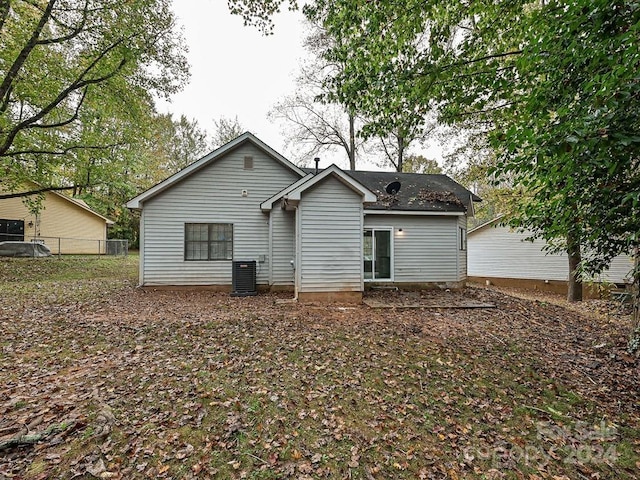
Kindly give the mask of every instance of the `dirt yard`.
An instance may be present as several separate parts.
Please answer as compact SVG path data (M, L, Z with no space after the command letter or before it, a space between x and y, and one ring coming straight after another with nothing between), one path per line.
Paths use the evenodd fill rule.
M632 479L640 468L639 362L623 353L629 319L608 304L580 313L544 300L525 299L482 288L470 288L463 292L377 292L369 297L379 301L411 301L413 308L281 303L276 295L241 298L205 292L143 291L126 282L110 283L103 296L97 287L71 301L44 295L31 304L19 295L4 298L0 320L0 479L91 478L300 478L405 478ZM496 308L438 308L432 306L471 302ZM83 280L71 279L56 283L74 285Z

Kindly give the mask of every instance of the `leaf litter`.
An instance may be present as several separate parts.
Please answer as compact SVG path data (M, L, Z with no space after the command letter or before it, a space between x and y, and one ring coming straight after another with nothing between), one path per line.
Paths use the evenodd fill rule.
M273 294L237 299L221 293L153 291L126 287L108 296L75 303L43 303L32 307L7 304L0 314L0 443L40 434L39 439L0 448L0 479L80 478L523 478L527 479L636 478L640 440L638 363L623 354L630 319L622 315L588 316L548 302L524 299L482 288L467 288L463 293L429 292L408 295L411 301L443 302L448 296L496 305L493 309L456 310L425 308L376 310L366 306L306 305L277 302L285 296ZM379 292L374 297L396 299L406 293Z

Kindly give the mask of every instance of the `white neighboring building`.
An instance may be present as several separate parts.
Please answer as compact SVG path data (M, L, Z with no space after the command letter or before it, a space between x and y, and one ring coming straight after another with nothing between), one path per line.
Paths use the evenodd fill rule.
M507 226L500 226L498 218L468 231L468 280L483 283L488 281L497 285L540 289L561 292L566 291L569 271L567 253L551 254L544 251L545 241L539 239L532 242L525 240L529 234L525 232L519 232ZM602 273L595 281L621 285L631 283L630 272L633 267L633 261L631 257L624 255L615 258L607 271Z

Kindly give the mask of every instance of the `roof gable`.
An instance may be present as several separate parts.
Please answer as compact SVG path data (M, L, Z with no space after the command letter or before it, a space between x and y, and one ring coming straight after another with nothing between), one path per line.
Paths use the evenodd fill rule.
M110 225L114 224L114 221L100 214L93 210L82 200L76 199L57 191L53 190L45 190L41 192L45 194L50 194L62 199L66 202L70 203L86 212L91 214L105 221L106 224ZM44 188L40 184L34 181L30 180L25 180L22 186L25 184L31 185L33 190L38 190Z
M468 235L472 235L478 232L486 229L490 227L497 227L501 225L505 220L505 214L501 214L496 217L492 219L478 225L468 231Z
M274 195L268 199L261 203L260 207L264 213L265 212L269 211L273 208L273 204L286 195L290 192L302 185L306 182L310 180L314 175L309 172L306 176L300 179Z
M299 201L303 192L322 182L325 179L332 175L345 185L363 197L363 203L370 203L376 202L377 198L375 194L360 182L347 174L334 164L333 164L289 192L286 197L291 201Z
M305 175L305 172L263 142L250 132L245 133L228 143L211 152L195 162L191 164L127 202L126 207L134 209L141 209L142 203L152 198L217 160L218 159L245 144L250 143L264 152L276 162L291 170L302 177Z
M84 201L73 198L55 191L48 192L51 193L67 201L72 203L85 211L98 217L103 220L109 225L116 223L114 221L107 218L96 212L89 207Z

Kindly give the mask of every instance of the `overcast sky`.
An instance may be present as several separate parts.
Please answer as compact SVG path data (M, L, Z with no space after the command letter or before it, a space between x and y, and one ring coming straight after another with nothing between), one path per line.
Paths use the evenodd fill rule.
M267 114L272 107L285 96L295 92L295 79L300 61L305 55L305 49L301 46L306 33L301 12L282 12L274 17L275 35L264 36L254 27L245 27L241 18L230 14L225 0L174 0L174 10L183 29L183 33L189 48L188 59L191 66L191 80L182 92L174 96L171 104L159 103L160 111L170 111L177 119L181 114L197 119L201 127L210 132L214 130L214 119L238 117L239 123L277 151L290 158L284 147L284 139L280 125L272 123L267 119ZM346 155L339 153L333 156L322 154L321 167L335 162L339 167L348 167ZM441 161L442 151L438 146L419 152ZM379 170L377 166L364 164L360 168Z
M274 17L276 26L274 35L264 36L255 27L245 27L241 18L229 13L226 0L174 0L174 10L184 29L183 33L189 47L188 58L191 68L191 80L184 90L173 97L171 105L160 105L161 110L171 111L177 117L182 114L197 119L201 127L211 132L214 128L213 120L221 117L232 118L237 117L242 126L256 135L274 149L284 154L284 139L278 126L267 119L267 112L283 97L294 92L298 63L305 53L302 46L303 34L302 14L298 12L284 12Z

